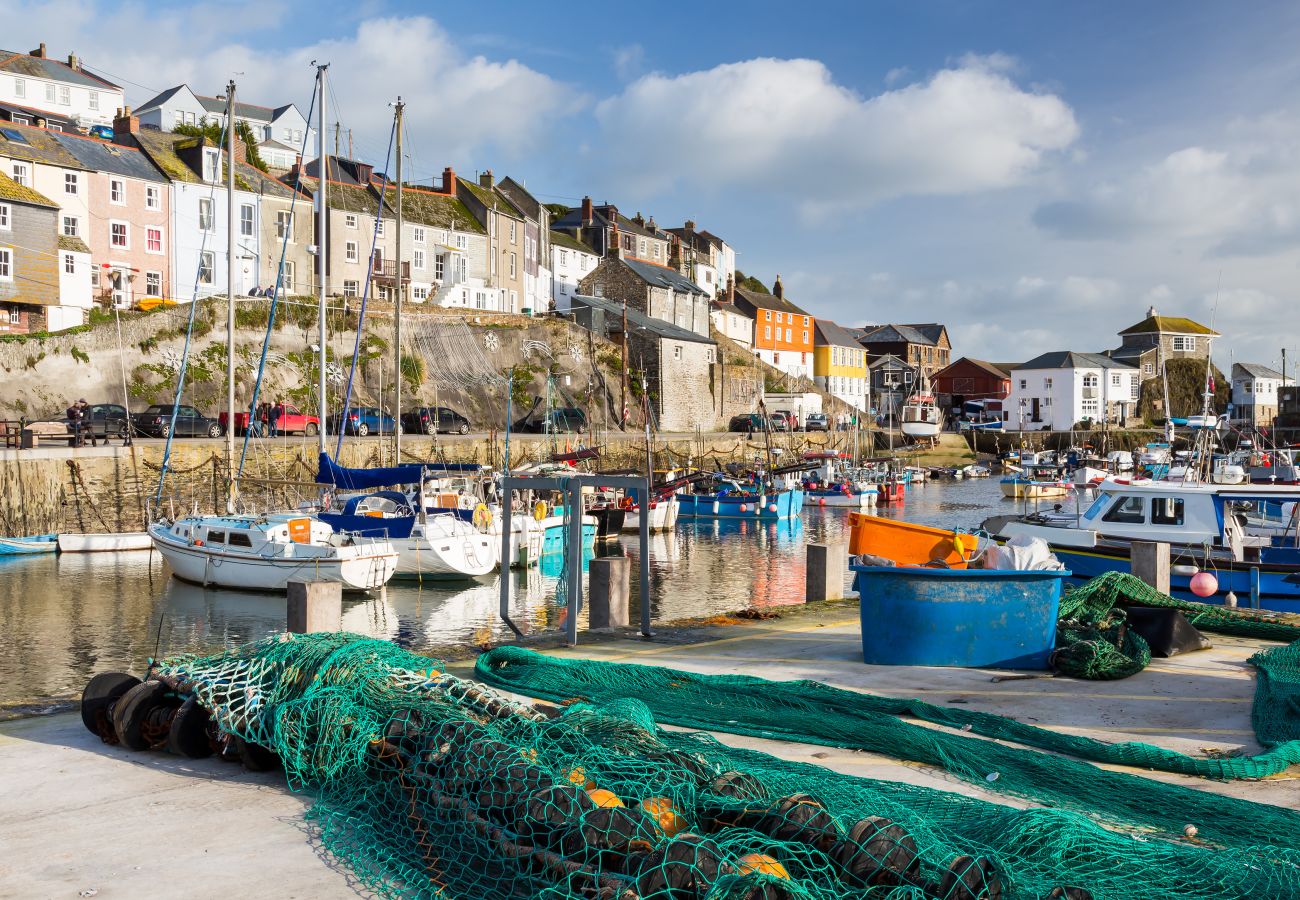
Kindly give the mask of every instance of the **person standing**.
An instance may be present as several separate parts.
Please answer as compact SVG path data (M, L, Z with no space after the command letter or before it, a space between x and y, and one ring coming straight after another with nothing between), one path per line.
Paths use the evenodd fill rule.
M282 405L278 400L271 405L269 412L269 435L273 438L278 436L278 423L281 415Z
M66 410L66 416L73 434L73 446L83 446L82 425L84 418L84 413L81 405L84 401L79 400L72 403Z

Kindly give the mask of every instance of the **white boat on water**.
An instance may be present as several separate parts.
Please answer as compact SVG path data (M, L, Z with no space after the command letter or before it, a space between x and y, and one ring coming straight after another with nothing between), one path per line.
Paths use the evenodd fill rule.
M650 504L648 529L650 533L658 533L672 530L675 526L678 518L679 505L674 494L667 497L668 498L652 500ZM627 509L622 529L623 533L639 533L640 527L640 508L637 504Z
M291 515L250 516L246 515L218 516L188 516L169 524L161 521L149 527L150 538L178 578L204 585L270 591L284 591L291 580L339 582L346 591L369 591L381 587L394 576L400 555L388 540L335 533L326 523L305 516Z
M57 537L58 550L62 553L114 552L150 550L153 545L150 535L147 531L139 532L107 533L60 533Z

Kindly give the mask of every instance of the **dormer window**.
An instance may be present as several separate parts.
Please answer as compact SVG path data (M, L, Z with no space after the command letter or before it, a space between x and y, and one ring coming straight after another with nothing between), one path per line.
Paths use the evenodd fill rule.
M216 183L220 181L221 175L221 155L220 150L213 148L204 148L203 153L203 181L210 183Z

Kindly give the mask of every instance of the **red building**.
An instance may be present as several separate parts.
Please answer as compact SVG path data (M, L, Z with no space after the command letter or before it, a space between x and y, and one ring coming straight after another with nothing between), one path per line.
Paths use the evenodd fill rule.
M1001 402L1010 394L1011 382L1009 371L1011 364L996 364L968 357L962 357L936 373L932 378L932 387L938 398L941 407L960 411L964 403L977 400L989 401L986 406L989 412L1001 413Z

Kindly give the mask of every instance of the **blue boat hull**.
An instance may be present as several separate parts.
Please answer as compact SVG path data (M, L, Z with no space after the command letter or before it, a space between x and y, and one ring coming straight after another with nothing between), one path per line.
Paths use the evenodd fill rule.
M1214 596L1201 598L1190 591L1191 575L1170 572L1171 595L1181 600L1222 605L1229 590L1237 595L1239 607L1247 607L1251 604L1252 582L1251 563L1233 563L1229 569L1220 560L1207 569L1216 575L1220 586ZM1262 563L1253 566L1259 570L1259 608L1281 612L1300 613L1300 565L1283 565ZM1111 571L1130 572L1131 566L1130 554L1117 550L1078 550L1052 545L1051 550L1073 573L1072 580L1083 581Z
M57 552L57 535L53 534L26 537L0 538L0 556L16 556L52 553Z
M790 518L799 515L804 505L805 495L802 490L790 490L767 495L735 494L678 495L679 517L714 518L729 518L771 520Z

